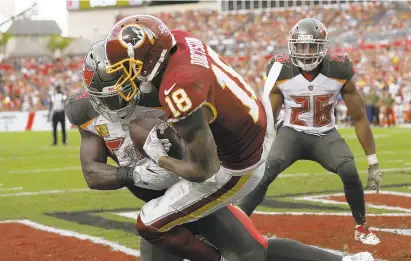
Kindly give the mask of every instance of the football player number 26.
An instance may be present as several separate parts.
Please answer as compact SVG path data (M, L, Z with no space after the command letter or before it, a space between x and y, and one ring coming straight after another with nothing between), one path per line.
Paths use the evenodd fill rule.
M318 95L313 97L313 106L311 105L309 96L292 96L294 102L301 106L298 108L292 108L290 123L294 125L303 126L307 126L306 122L299 119L299 115L303 113L309 113L313 108L313 127L321 127L329 124L332 120L331 115L333 104L329 104L329 100L331 99L332 95Z

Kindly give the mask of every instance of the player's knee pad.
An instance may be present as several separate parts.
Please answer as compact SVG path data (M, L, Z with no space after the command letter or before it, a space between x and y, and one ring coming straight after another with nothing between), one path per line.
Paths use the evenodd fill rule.
M264 175L260 183L259 182L259 186L264 187L266 190L270 184L274 181L276 177L280 174L281 170L281 166L282 162L280 159L276 158L268 158L266 161L266 163Z
M144 224L144 223L139 216L137 219L136 228L139 235L146 240L151 243L155 243L159 241L161 241L162 236L163 233L160 232L154 228L148 225Z
M362 186L358 171L355 164L354 160L350 160L342 163L338 166L337 171L338 174L342 180L345 186L346 185L357 185Z

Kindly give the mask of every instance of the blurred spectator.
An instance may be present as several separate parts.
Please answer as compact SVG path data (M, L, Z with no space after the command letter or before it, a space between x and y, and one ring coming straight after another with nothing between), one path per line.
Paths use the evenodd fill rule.
M394 103L394 99L393 98L390 94L389 90L385 89L382 96L380 109L380 122L382 122L383 123L385 127L389 127L395 125L395 119L393 107Z
M305 17L316 17L323 21L328 28L330 43L330 52L347 52L356 68L355 80L358 87L362 88L367 105L367 116L372 124L379 125L380 106L385 103L381 100L384 86L391 97L395 100L395 113L400 115L402 107L403 116L397 118L397 122L410 122L411 82L411 57L410 53L411 41L408 37L411 26L410 5L401 5L397 2L373 1L374 2L345 5L337 7L323 7L319 6L307 8L260 10L253 12L244 12L222 13L215 10L203 9L170 13L166 12L155 14L171 28L184 28L212 46L261 96L264 83L263 77L268 59L274 54L287 52L287 44L288 32L293 24ZM33 58L0 59L0 110L21 110L28 111L46 109L50 102L48 97L49 86L61 81L68 95L81 88L80 68L83 57L65 57L56 59L49 57ZM343 121L349 117L342 99L337 106L337 114ZM385 102L390 101L385 97ZM123 17L119 14L118 19Z
M380 98L375 88L371 88L371 89L368 94L365 95L365 101L366 105L367 117L370 123L375 125L379 125L379 102Z
M51 118L53 130L53 141L52 145L54 146L57 145L57 125L60 123L62 134L62 142L65 146L66 144L66 127L65 123L66 119L64 110L66 99L67 101L67 95L63 93L62 88L60 84L58 84L55 89L55 92L50 95L49 115L49 119Z

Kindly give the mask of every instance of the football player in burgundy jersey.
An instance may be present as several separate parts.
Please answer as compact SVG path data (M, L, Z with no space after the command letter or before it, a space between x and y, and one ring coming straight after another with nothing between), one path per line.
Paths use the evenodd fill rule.
M142 86L156 88L159 92L159 99L168 116L168 121L185 142L186 156L181 160L168 156L157 134L164 126L157 126L152 129L144 145L144 152L161 167L173 172L182 178L179 182L167 189L165 195L149 202L143 206L137 221L137 230L142 237L153 244L170 252L193 261L209 261L228 260L215 249L200 244L190 231L181 225L201 220L248 194L261 180L267 154L274 140L274 122L271 107L261 102L247 83L207 45L184 30L170 31L162 21L150 15L134 15L121 20L111 29L106 39L107 73L122 72L121 76L114 88L123 99L131 101L139 91L139 86L133 86L135 91L124 93L121 87L124 82L138 80ZM236 260L277 260L283 258L290 260L373 260L369 253L361 253L352 257L340 257L318 249L306 246L294 241L267 240L255 234L252 240L261 246L232 258ZM130 133L134 132L130 125Z
M356 225L354 232L355 238L365 244L370 244L374 245L380 242L376 235L367 228L365 221L365 204L362 183L355 164L353 155L346 143L335 128L334 108L338 97L341 93L354 123L357 136L368 159L368 179L367 186L376 189L378 193L382 180L382 175L379 170L373 135L366 116L362 99L356 88L353 77L355 73L353 66L347 55L341 54L327 54L328 44L328 35L325 27L319 20L312 18L306 18L299 21L290 31L289 42L289 54L273 56L267 68L266 96L270 99L274 114L284 105L283 114L280 120L276 139L268 157L264 177L262 181L253 192L246 196L240 203L240 208L249 215L262 202L268 187L281 172L298 160L302 159L316 161L329 171L338 174L343 183L346 200L351 208Z
M80 157L84 177L89 188L97 190L114 190L126 187L138 198L146 202L164 195L166 189L176 182L172 173L159 167L153 161L144 161L144 157L139 151L140 147L133 148L133 143L143 144L150 129L143 132L128 134L129 122L134 123L136 118L140 120L162 118L163 112L149 108L159 106L158 96L153 88L150 92L141 92L128 102L112 90L119 77L119 73L107 74L104 65L105 49L101 41L94 44L84 59L83 72L83 83L84 89L70 96L65 107L65 112L71 123L77 125L81 136ZM222 253L230 257L250 255L262 260L264 252L261 243L266 240L252 225L247 216L232 206L227 206L199 220L185 225L185 229L195 234L201 234ZM175 256L141 239L140 243L141 261L182 261L183 258ZM112 157L118 166L107 165L107 157ZM121 90L130 91L131 82L125 82ZM201 241L197 240L198 245L214 249ZM280 245L283 240L276 240ZM224 231L224 235L219 234ZM261 255L256 257L256 253Z

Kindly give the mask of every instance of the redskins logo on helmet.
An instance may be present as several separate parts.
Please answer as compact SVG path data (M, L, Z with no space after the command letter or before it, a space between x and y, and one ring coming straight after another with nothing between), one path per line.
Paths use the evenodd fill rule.
M118 93L127 101L131 100L138 92L138 88L135 82L137 80L142 83L150 81L157 75L166 55L175 44L175 40L170 31L164 23L156 17L149 15L132 15L121 20L113 26L107 37L105 43L106 59L106 72L111 73L120 72L121 76L114 87L115 91L120 90L122 85L127 82L131 82L135 90L126 96L121 92Z
M132 47L133 50L139 47L147 40L153 45L155 42L156 35L150 30L144 26L139 24L131 24L133 25L128 25L122 28L120 35L119 33L120 39L120 41L126 49L127 48Z

